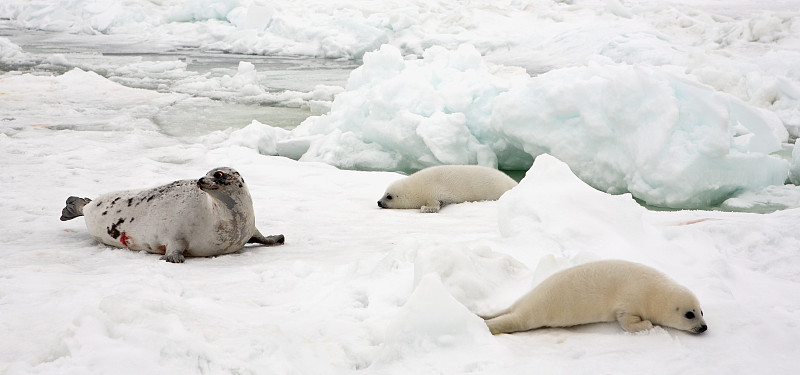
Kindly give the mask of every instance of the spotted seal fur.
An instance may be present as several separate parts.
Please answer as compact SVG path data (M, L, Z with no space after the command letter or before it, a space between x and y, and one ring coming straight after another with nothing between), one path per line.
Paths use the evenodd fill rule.
M260 243L268 246L284 244L284 235L263 236L256 228L252 199L244 180L236 170L226 167L214 168L198 180L181 180L150 189L118 191L102 195L93 200L74 196L68 198L60 220L65 221L84 215L88 231L96 240L108 245L164 255L161 259L175 263L184 262L185 256L208 257L236 252L248 243Z

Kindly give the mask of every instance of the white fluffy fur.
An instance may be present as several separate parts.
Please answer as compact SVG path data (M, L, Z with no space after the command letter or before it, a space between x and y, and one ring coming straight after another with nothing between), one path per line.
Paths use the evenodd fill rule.
M505 192L518 184L504 173L495 169L474 165L445 165L426 168L391 184L378 202L381 208L414 209L418 208L423 212L438 212L442 205L473 201L496 200Z
M522 331L545 327L563 327L598 322L617 321L625 331L634 332L651 329L655 324L697 333L704 332L707 327L697 299L688 289L676 283L663 274L647 266L626 261L608 260L581 265L558 272L545 280L507 309L493 316L485 317L487 326L493 334Z

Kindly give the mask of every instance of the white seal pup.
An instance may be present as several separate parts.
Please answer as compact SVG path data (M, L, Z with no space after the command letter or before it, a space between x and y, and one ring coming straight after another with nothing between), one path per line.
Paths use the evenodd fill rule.
M618 260L607 260L584 264L555 273L522 297L509 308L495 315L483 317L492 334L507 333L530 330L543 327L564 327L599 322L617 321L625 331L634 332L651 329L655 324L701 334L707 330L702 311L694 294L655 269L636 263Z
M60 220L65 221L83 215L89 232L97 241L108 245L165 255L160 259L175 263L184 262L184 255L203 257L233 253L241 249L247 243L259 243L270 246L284 243L284 235L263 236L255 227L255 217L251 196L243 179L237 171L231 168L221 167L212 170L198 180L181 180L150 189L121 191L102 195L93 200L73 196L68 198Z
M421 212L430 213L438 212L441 207L447 204L476 201L497 200L507 191L516 186L517 182L501 171L491 168L475 165L444 165L426 168L401 179L390 184L383 196L377 203L380 208L405 209L414 209L419 208Z

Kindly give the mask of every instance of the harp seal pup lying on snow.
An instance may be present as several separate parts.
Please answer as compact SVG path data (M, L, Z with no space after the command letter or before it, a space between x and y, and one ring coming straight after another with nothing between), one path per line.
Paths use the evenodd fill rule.
M704 333L707 329L697 298L686 288L676 283L663 274L649 267L636 263L618 260L607 260L584 264L555 273L522 297L509 308L494 315L483 317L492 334L507 333L530 330L543 327L563 327L598 322L617 321L625 331L636 332L651 329L655 324L695 333Z
M389 185L381 199L377 202L379 207L397 209L414 209L419 208L421 212L430 213L438 212L441 207L447 204L475 201L496 200L504 193L517 185L515 181L504 173L495 169L476 165L444 165L426 168L401 179Z
M72 196L68 198L60 220L65 221L84 215L88 231L96 240L108 245L164 255L161 259L175 263L184 262L184 255L203 257L233 253L241 249L247 243L259 243L270 246L284 243L284 235L263 236L255 227L255 216L251 197L242 177L233 168L221 167L212 170L198 180L182 180L151 189L114 192L99 196L94 200Z

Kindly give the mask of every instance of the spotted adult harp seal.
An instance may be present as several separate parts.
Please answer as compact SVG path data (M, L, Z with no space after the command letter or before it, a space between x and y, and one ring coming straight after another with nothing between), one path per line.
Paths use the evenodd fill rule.
M107 245L163 255L161 259L174 263L184 262L185 256L206 257L233 253L241 249L248 243L258 243L269 246L284 244L284 235L263 236L256 228L252 199L244 180L236 170L226 167L212 169L200 180L181 180L150 189L118 191L102 195L93 200L74 196L68 198L60 220L65 221L84 215L88 231L96 240Z

